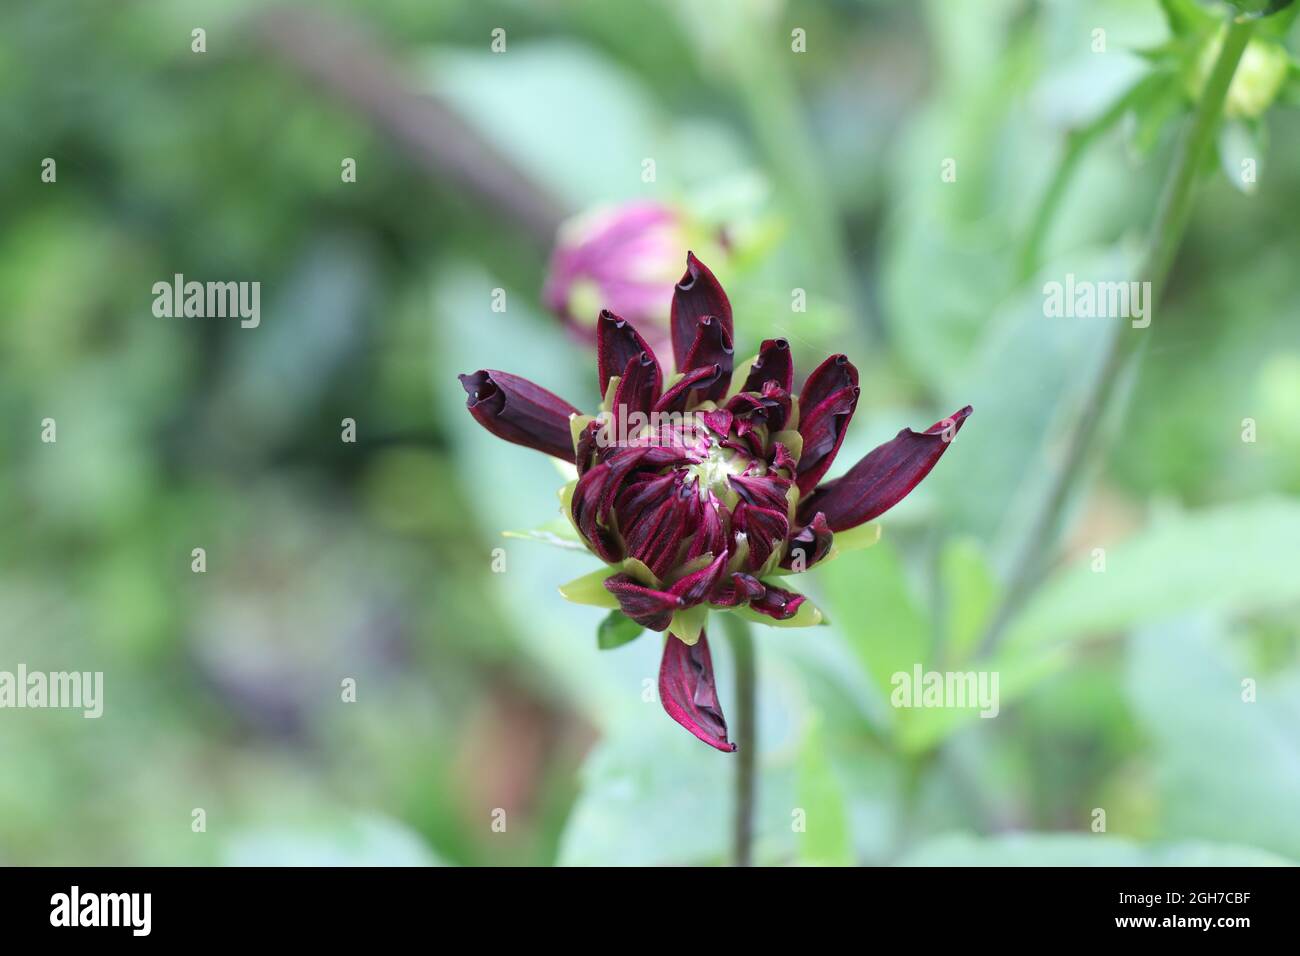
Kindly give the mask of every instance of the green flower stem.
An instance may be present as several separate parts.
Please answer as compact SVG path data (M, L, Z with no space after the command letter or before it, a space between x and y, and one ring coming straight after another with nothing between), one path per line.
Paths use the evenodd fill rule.
M1092 382L1045 494L1035 511L1009 577L1008 591L985 635L981 648L987 653L995 648L1014 613L1041 581L1059 530L1061 513L1119 379L1145 337L1128 328L1117 328L1111 339L1100 370ZM1232 22L1189 126L1180 142L1171 174L1163 191L1139 279L1151 282L1151 302L1159 299L1191 215L1195 182L1217 129L1230 83L1254 28L1254 21Z
M1082 160L1092 145L1120 121L1127 112L1156 86L1166 81L1165 75L1151 74L1140 80L1119 97L1102 113L1090 122L1069 132L1064 150L1051 179L1040 200L1021 248L1018 274L1022 282L1032 277L1041 264L1042 252L1058 210Z
M756 667L754 643L747 623L733 613L721 614L735 664L737 705L734 723L734 741L737 746L736 784L733 826L733 866L746 867L752 865L753 820L755 807L757 739L756 716Z

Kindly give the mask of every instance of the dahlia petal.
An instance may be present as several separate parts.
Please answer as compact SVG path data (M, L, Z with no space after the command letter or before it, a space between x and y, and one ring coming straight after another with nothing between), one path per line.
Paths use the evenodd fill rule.
M614 394L612 411L616 428L615 435L632 437L626 426L626 418L633 413L648 415L659 395L660 382L658 365L650 354L643 351L629 359L622 371Z
M690 393L694 389L707 389L721 377L721 366L714 365L709 367L699 367L686 372L669 388L657 400L652 410L656 412L680 412L685 410Z
M620 609L632 620L651 630L662 631L669 626L674 611L683 605L681 599L675 595L644 586L627 574L617 574L605 579L604 586L618 601Z
M687 607L699 604L707 599L713 593L725 570L730 557L729 552L723 551L709 564L675 582L670 589L671 593L679 596Z
M620 527L631 528L637 523L645 511L658 505L671 491L674 478L672 474L663 475L643 474L632 477L621 489L615 501L615 508Z
M802 405L799 430L804 442L797 468L797 481L801 494L807 494L816 486L833 462L842 443L857 403L860 390L857 385L848 385L830 394L814 407Z
M686 518L689 511L689 504L673 494L656 509L648 509L636 526L627 533L627 548L632 555L645 563L657 577L663 577L674 565L680 545L687 531Z
M600 525L600 503L613 479L613 468L609 462L603 462L589 469L581 476L574 490L571 507L572 518L580 533L596 554L606 561L612 563L622 559L622 548L615 535Z
M786 471L792 475L797 467L797 461L785 444L779 441L774 441L773 445L772 462L772 467Z
M743 572L733 572L728 582L721 584L713 596L712 603L730 608L740 604L747 604L754 599L762 597L766 590L766 586L755 577Z
M859 378L857 370L844 354L836 354L829 357L809 375L799 395L799 407L805 411L816 407L832 394L846 387L859 385Z
M580 476L586 473L593 463L594 459L598 452L599 442L598 437L603 426L602 420L592 419L578 434L575 451L575 463Z
M733 415L725 409L719 409L702 413L699 417L707 427L721 437L726 438L730 431L733 420Z
M802 604L807 600L805 596L796 592L766 584L764 595L750 601L749 606L754 611L780 621L786 621L794 618Z
M691 647L670 635L666 639L659 677L659 691L661 702L668 715L702 741L724 752L735 752L736 746L727 740L727 726L718 701L713 669L706 636L701 634L699 641Z
M761 392L766 382L773 381L786 392L791 392L793 383L793 361L788 342L782 338L765 340L761 343L758 356L751 365L749 373L741 391Z
M596 333L599 394L605 396L611 376L622 374L629 361L644 353L654 365L655 393L663 380L659 364L653 351L642 336L623 318L607 310L602 310L597 321Z
M742 499L751 505L783 512L787 507L787 494L792 483L789 479L771 473L763 475L735 475L728 477L729 484L738 492Z
M856 527L880 515L903 499L930 471L942 456L972 410L969 405L921 433L905 428L893 439L870 452L842 477L819 487L800 503L800 517L824 511L829 529L838 532Z
M688 251L686 271L674 290L670 315L671 339L677 370L686 370L686 358L696 337L699 321L706 316L716 316L725 332L725 338L729 345L734 338L731 306L725 292L711 271Z
M811 522L793 535L787 548L787 552L781 563L782 568L793 569L797 561L800 571L807 570L827 556L832 545L834 536L828 524L824 513L818 511Z
M716 316L706 315L699 318L694 339L680 368L684 372L703 367L717 366L719 370L718 378L700 390L699 400L721 401L729 389L734 361L734 351L729 331Z
M743 437L759 426L765 426L771 434L784 429L792 411L792 396L774 382L770 380L763 385L761 392L743 391L733 396L726 405L727 410L732 412L737 422L737 434Z
M728 539L726 529L716 501L696 498L698 512L694 520L695 531L687 551L686 560L692 560L705 553L719 554L725 551Z
M785 512L754 506L742 501L733 512L734 526L744 532L749 545L748 565L752 571L762 567L780 544L784 542L789 530L789 523Z
M569 416L579 414L579 410L555 395L524 378L495 370L480 370L471 374L460 375L459 379L468 396L466 405L471 414L488 431L507 441L535 449L570 462L575 458L569 423Z

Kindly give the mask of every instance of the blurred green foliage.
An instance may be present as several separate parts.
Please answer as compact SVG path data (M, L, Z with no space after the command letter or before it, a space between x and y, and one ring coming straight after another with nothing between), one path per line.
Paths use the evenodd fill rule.
M552 518L560 477L542 457L492 440L466 416L455 373L489 365L532 377L581 406L596 404L592 357L538 307L547 248L518 221L395 140L392 128L298 66L261 32L266 5L183 2L117 6L8 4L0 12L0 360L1 668L103 670L107 705L97 721L69 711L0 711L0 863L683 864L726 858L732 764L670 723L653 697L657 637L598 651L599 610L567 605L554 587L592 567L587 556L499 534ZM1263 863L1300 861L1300 546L1300 177L1294 65L1273 109L1224 141L1223 163L1258 158L1259 180L1249 195L1210 172L1137 376L1073 507L1067 554L989 660L979 641L1005 586L1008 550L1106 334L1101 324L1042 317L1043 277L1127 275L1149 222L1189 94L1179 85L1142 98L1083 153L1028 276L1021 246L1072 130L1084 127L1152 69L1172 35L1163 8L1195 37L1206 9L1187 3L992 1L588 4L381 0L318 5L369 36L412 90L433 95L562 213L635 196L668 200L749 231L756 252L718 271L736 306L740 356L768 335L786 335L803 370L831 351L848 351L863 370L863 399L839 468L905 425L920 426L969 401L977 413L928 483L884 520L885 540L809 575L832 627L761 633L759 861L813 863ZM890 675L913 664L1000 670L1002 713L890 708ZM150 287L173 276L261 281L263 325L154 318ZM724 710L731 693L729 654L714 647ZM1268 39L1295 50L1290 17ZM792 288L807 290L808 313L790 312ZM357 182L340 182L341 158L356 158ZM207 573L190 572L192 548L206 548ZM57 420L57 444L40 442L42 419ZM207 29L207 53L190 52L193 28ZM340 442L342 419L356 419L358 442ZM57 159L57 183L40 181L43 158ZM488 50L496 27L507 29L507 53ZM791 53L792 29L806 30L807 53Z

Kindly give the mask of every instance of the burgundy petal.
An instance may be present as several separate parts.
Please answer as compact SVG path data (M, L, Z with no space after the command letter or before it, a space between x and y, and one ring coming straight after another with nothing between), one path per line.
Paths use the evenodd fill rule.
M893 439L870 452L842 477L819 487L800 503L800 516L812 515L819 511L824 512L830 530L837 532L855 527L879 516L905 497L929 472L942 456L972 410L969 405L921 433L905 428Z
M653 407L654 412L680 412L685 410L690 393L694 389L707 389L722 375L720 366L715 365L707 367L699 367L685 373L678 381L662 394Z
M680 579L671 586L670 591L682 599L686 607L694 606L706 600L714 591L724 572L730 557L730 553L724 550L708 565Z
M763 565L778 546L784 542L789 530L788 519L785 512L752 506L742 501L733 512L734 529L745 532L749 545L749 565L751 570L757 570Z
M627 418L633 413L648 415L659 395L660 381L659 368L653 357L648 352L642 352L630 358L623 370L613 398L612 412L615 429L614 433L620 440L624 437L634 437L626 424Z
M607 310L602 310L598 319L596 328L599 395L603 399L607 391L609 380L613 375L621 375L630 360L644 353L654 365L654 373L656 393L662 380L662 374L654 352L638 332L624 319Z
M771 380L763 384L762 392L742 391L733 396L726 405L726 409L731 412L737 421L737 434L742 437L747 436L755 427L766 426L770 432L782 430L790 416L792 405L791 395Z
M593 419L579 434L575 452L575 463L580 476L586 473L593 463L594 457L598 452L599 434L602 428L602 422L598 419Z
M729 477L729 483L748 504L783 512L788 508L787 494L791 485L791 481L778 475L771 473L757 476L737 475Z
M671 307L671 336L676 367L680 371L685 370L687 354L695 340L699 321L706 316L716 316L726 334L728 344L734 339L731 305L724 291L710 270L688 251L686 272L675 287Z
M766 588L764 584L753 576L742 572L734 572L731 576L731 580L718 588L712 598L711 603L723 606L730 607L749 602L764 595Z
M764 595L753 600L749 604L751 609L778 620L787 620L795 616L801 604L806 600L805 596L796 592L766 584Z
M793 362L788 342L781 338L764 340L761 344L758 357L752 365L742 390L747 391L761 392L765 382L773 381L786 392L791 392L793 385Z
M695 532L688 549L685 560L692 560L702 554L707 553L718 554L726 550L728 530L724 525L718 503L711 499L705 499L695 496L697 512L694 522Z
M572 512L575 524L592 549L604 560L612 563L623 559L622 547L616 535L600 523L601 512L600 503L609 487L615 480L613 466L607 462L602 462L587 470L579 480L574 492L572 502Z
M569 416L580 412L567 402L524 378L494 370L480 370L474 373L460 375L459 379L468 394L467 409L480 424L495 435L508 441L544 452L570 462L574 461L574 450L569 425Z
M799 400L801 415L820 404L833 393L850 386L857 386L859 382L858 371L844 354L837 354L829 357L809 375L800 393Z
M702 413L699 417L706 426L722 438L726 438L730 431L733 419L733 414L725 409L719 409Z
M637 522L629 527L624 534L629 553L643 562L658 576L664 576L675 564L679 547L687 532L687 519L690 509L690 502L671 490L668 495L656 506L645 509Z
M784 443L779 442L775 442L773 446L772 459L772 467L783 470L793 475L797 467L797 463Z
M575 488L572 503L572 513L579 530L599 556L611 563L621 560L624 556L623 547L617 535L609 529L609 515L624 480L632 470L641 464L650 464L661 461L667 449L638 447L617 449L609 459L589 469L579 480Z
M800 570L807 570L824 558L829 551L833 541L833 534L823 513L818 511L811 522L792 536L785 556L781 563L781 568L792 569L801 554Z
M646 587L626 574L618 574L604 580L605 587L618 600L621 610L630 618L648 629L662 632L670 625L673 612L682 606L681 598L673 594Z
M699 319L695 337L680 368L684 372L703 367L718 366L719 376L700 390L698 400L708 400L717 401L724 397L730 385L734 361L734 351L729 329L722 324L722 319L708 314Z
M736 746L728 741L726 723L718 701L712 664L706 636L702 633L696 645L688 646L671 634L667 636L659 676L659 691L661 702L668 715L705 743L725 752L735 752Z
M799 430L804 442L797 468L797 481L801 494L807 494L816 486L833 462L840 447L857 404L860 389L855 385L849 385L832 393L812 409L801 405Z

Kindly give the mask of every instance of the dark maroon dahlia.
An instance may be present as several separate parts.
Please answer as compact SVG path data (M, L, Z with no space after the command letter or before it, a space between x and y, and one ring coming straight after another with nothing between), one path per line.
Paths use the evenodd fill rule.
M755 359L733 370L733 320L727 296L709 269L688 253L686 273L675 288L671 311L671 338L676 374L668 376L648 344L627 321L605 310L597 323L598 383L603 399L599 416L587 416L540 386L506 373L486 369L461 377L471 415L495 435L574 463L578 476L564 490L561 501L580 539L607 566L560 589L568 599L609 607L644 628L668 632L659 677L660 698L669 715L718 750L733 750L716 692L705 627L709 609L728 611L778 627L821 624L823 615L803 595L783 586L785 576L808 570L863 536L849 533L891 508L930 472L971 412L969 405L920 433L906 428L838 478L822 482L838 451L860 395L857 370L843 354L829 357L810 374L796 395L790 346L783 339L764 340Z

